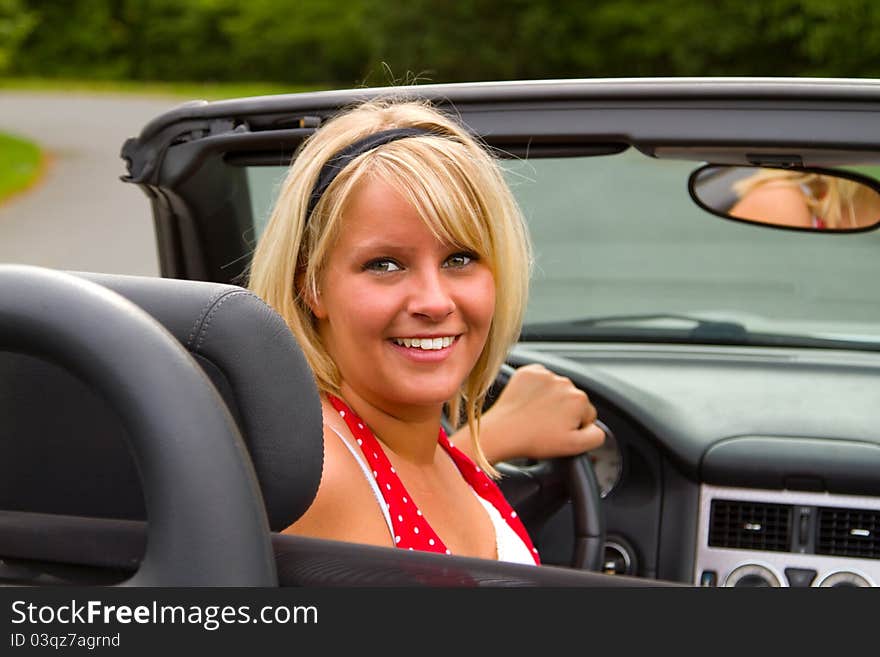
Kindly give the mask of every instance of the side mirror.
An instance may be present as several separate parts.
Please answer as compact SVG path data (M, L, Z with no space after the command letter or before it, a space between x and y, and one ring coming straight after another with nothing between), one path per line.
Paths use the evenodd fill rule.
M692 172L688 181L688 188L692 198L700 207L718 216L748 223L756 223L804 231L856 232L874 229L880 224L880 183L866 176L848 171L808 168L780 168L707 164Z

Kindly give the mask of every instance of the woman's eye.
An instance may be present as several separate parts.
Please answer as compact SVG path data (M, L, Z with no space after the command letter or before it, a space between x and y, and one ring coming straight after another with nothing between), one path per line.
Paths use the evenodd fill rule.
M458 268L463 267L478 259L476 255L469 253L457 253L450 256L444 263L446 267Z
M376 259L369 262L364 265L365 270L383 273L397 271L402 268L394 261L386 258L387 259Z

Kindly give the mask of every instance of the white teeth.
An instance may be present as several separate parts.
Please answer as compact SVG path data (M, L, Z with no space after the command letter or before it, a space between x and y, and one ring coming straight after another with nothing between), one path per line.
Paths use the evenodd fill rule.
M409 348L418 348L424 350L438 350L449 347L455 340L454 336L444 336L446 337L428 338L394 338L394 342L399 345Z

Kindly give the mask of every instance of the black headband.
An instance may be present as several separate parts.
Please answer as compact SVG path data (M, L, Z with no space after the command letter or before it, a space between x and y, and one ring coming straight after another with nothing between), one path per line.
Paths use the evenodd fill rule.
M306 217L306 222L313 212L321 197L339 173L353 160L359 156L382 145L407 137L433 135L437 134L427 129L411 127L413 128L397 128L373 133L347 146L335 154L325 163L320 172L310 195Z

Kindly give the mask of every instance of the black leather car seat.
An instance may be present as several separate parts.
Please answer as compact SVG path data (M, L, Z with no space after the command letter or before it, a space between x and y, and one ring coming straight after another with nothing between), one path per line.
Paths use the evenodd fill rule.
M156 527L144 522L144 506L138 474L127 451L125 430L113 406L64 369L22 353L0 352L0 413L3 419L0 446L0 583L51 584L125 583L135 570L140 575ZM251 455L271 529L279 531L297 519L311 503L320 480L323 457L321 410L315 383L296 342L280 317L253 295L238 287L208 283L109 275L78 274L122 295L158 320L184 346L205 371L231 411ZM402 550L274 533L270 538L275 568L280 586L547 586L650 585L651 581L566 570ZM229 577L200 579L200 584L241 586L236 577L245 564L221 557L213 559ZM177 539L165 541L175 567L184 568L193 561L175 558L193 546ZM170 582L193 581L177 572ZM115 354L121 349L118 343L109 346ZM236 530L222 529L224 538ZM172 448L187 446L182 440Z
M279 531L297 519L311 504L321 477L323 454L320 402L311 372L296 342L282 318L252 293L236 286L169 279L86 273L75 273L122 295L151 314L183 344L211 379L235 417L251 455L272 531ZM73 376L57 366L28 355L3 351L0 355L0 415L6 440L0 440L0 509L140 521L146 516L138 476L122 435L125 429L106 402Z

